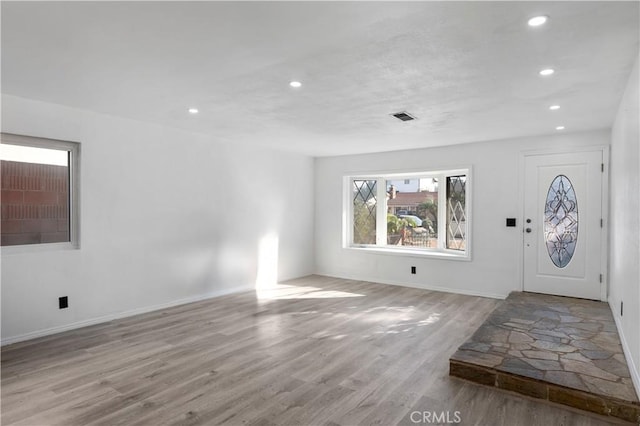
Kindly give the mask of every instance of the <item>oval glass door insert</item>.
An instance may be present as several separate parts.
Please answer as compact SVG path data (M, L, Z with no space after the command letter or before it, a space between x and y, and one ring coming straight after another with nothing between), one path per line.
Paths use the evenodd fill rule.
M547 195L544 214L544 238L549 256L552 262L559 268L564 268L569 264L575 252L578 235L578 205L575 191L569 178L564 175L559 175L554 178L549 188Z

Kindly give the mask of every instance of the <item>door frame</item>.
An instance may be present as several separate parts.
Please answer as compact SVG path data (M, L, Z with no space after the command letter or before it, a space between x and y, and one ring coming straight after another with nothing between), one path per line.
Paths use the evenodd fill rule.
M520 152L519 161L519 170L518 189L519 197L518 216L520 223L517 229L520 229L518 251L518 255L520 260L518 264L519 291L524 291L524 216L525 195L524 192L525 185L526 165L526 157L541 155L568 154L566 153L601 151L604 168L602 175L602 207L601 216L603 220L603 226L601 229L602 242L601 259L602 281L600 291L600 300L607 303L609 275L608 273L609 267L609 167L610 145L594 145L592 146L583 146L568 148L550 148L531 150L524 150Z

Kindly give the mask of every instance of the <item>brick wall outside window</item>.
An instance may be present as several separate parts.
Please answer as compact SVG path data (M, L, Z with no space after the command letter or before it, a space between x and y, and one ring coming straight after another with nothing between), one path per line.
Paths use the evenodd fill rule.
M45 243L64 242L69 241L69 167L63 166L6 161L1 161L1 246Z

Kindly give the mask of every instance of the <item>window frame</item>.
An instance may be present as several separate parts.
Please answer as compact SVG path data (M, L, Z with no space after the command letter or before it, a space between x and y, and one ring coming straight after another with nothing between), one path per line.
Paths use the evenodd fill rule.
M343 176L343 248L362 252L419 257L429 257L452 260L459 260L470 261L472 252L472 166L429 170L398 172L350 173ZM415 179L423 178L438 178L438 248L402 246L387 246L387 225L386 220L387 210L387 191L386 180ZM376 205L376 244L353 244L353 208L352 189L354 180L377 180ZM466 175L465 190L466 230L465 239L465 251L446 249L447 224L446 220L447 210L447 198L446 177Z
M10 145L59 150L69 152L69 218L70 222L69 229L69 241L62 242L29 244L4 246L0 247L3 253L9 254L16 253L35 252L45 250L71 250L80 249L80 166L81 144L76 142L45 138L5 133L0 133L0 143Z

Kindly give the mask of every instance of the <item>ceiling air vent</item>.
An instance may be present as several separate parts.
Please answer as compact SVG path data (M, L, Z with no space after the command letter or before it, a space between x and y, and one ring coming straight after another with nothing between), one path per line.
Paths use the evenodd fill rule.
M410 121L415 119L415 117L406 112L402 111L404 112L400 112L392 114L391 115L396 118L402 121Z

